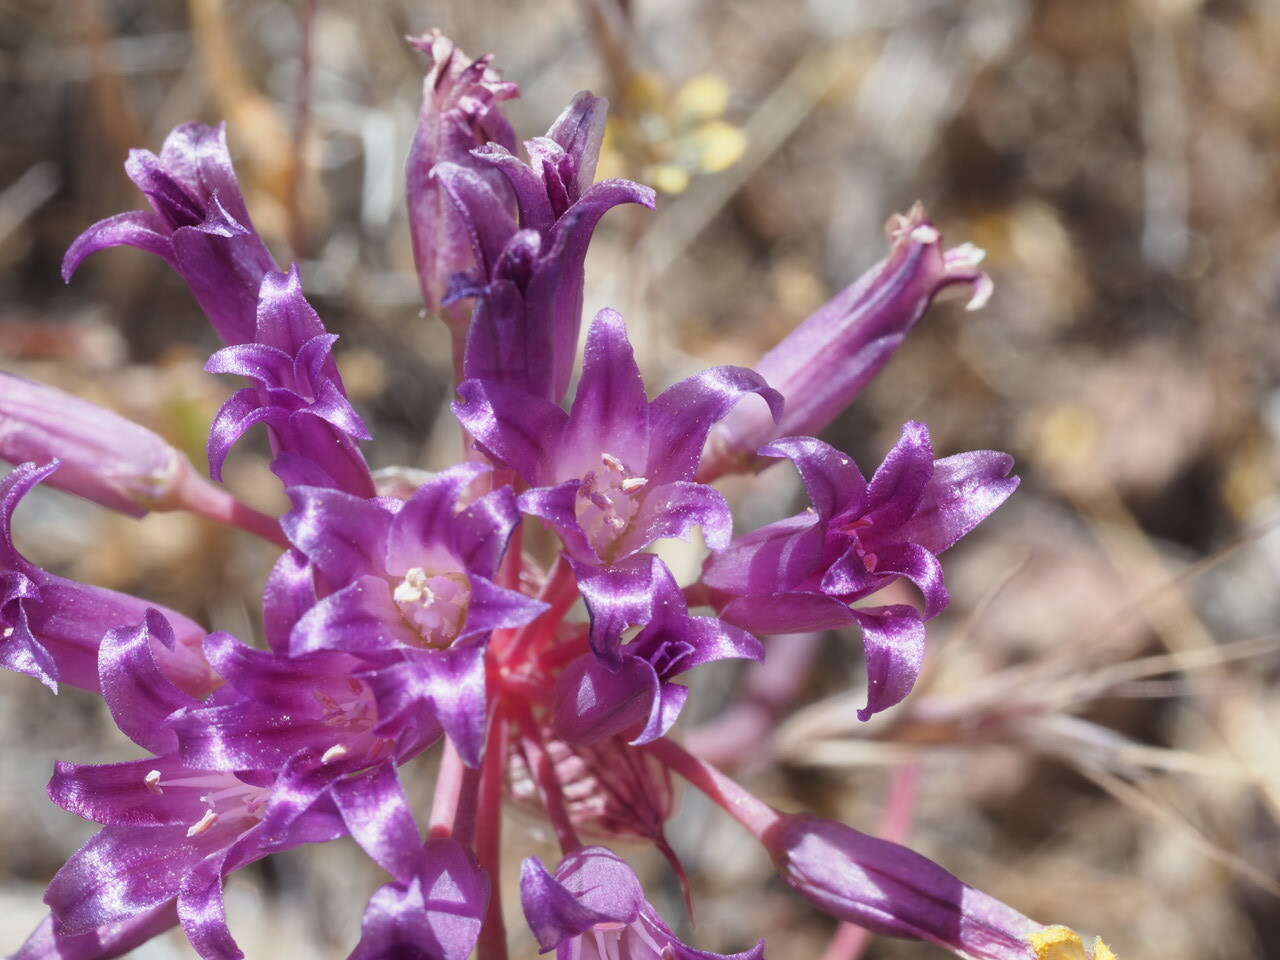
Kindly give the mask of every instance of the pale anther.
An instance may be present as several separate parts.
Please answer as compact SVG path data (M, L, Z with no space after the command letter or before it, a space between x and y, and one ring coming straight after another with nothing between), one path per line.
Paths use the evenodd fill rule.
M350 753L349 748L342 744L335 744L324 752L321 758L322 764L327 764L344 757Z
M197 822L187 829L186 836L192 838L209 830L217 820L217 814L212 810L207 810L202 818Z
M160 781L162 776L161 771L153 769L147 773L144 779L144 783L151 792L162 795L163 791L160 785Z

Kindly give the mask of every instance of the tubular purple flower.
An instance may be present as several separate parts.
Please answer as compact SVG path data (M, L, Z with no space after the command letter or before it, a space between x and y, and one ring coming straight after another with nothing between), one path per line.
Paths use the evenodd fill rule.
M869 683L868 704L858 715L863 719L900 701L911 691L924 658L924 621L937 615L949 602L938 554L953 545L1000 505L1017 487L1010 456L993 451L974 451L935 461L927 426L912 421L868 483L850 457L819 440L801 437L782 439L761 450L762 455L789 458L796 464L814 508L752 532L707 560L702 579L724 619L759 634L790 633L856 624L862 629ZM918 586L924 600L923 613L903 604L859 609L849 606L903 577Z
M552 125L546 136L525 142L531 165L523 163L501 144L492 143L473 151L473 158L491 167L483 172L455 162L438 163L432 173L461 215L472 243L475 269L454 277L447 302L469 296L478 298L465 350L464 375L523 390L554 403L561 401L571 378L581 323L585 256L592 233L605 212L620 203L637 203L652 209L656 201L653 189L626 180L614 179L591 184L603 134L607 101L582 91ZM484 175L495 169L505 176L509 186L495 192ZM520 220L513 218L506 200L510 190L515 196Z
M1053 952L1052 947L1074 940L1079 960L1086 960L1079 937L1061 927L1044 927L990 896L966 884L930 860L901 845L873 837L836 822L803 815L783 816L764 840L787 883L818 908L838 918L883 935L927 941L974 960L1065 960L1073 954ZM1109 949L1099 940L1091 953L1096 960L1114 959Z
M199 304L223 340L231 345L253 339L258 290L264 276L278 267L253 226L226 146L225 125L214 128L191 122L176 128L167 136L159 156L145 150L132 150L125 171L147 198L154 211L135 211L119 214L94 224L76 239L66 253L62 267L63 280L68 281L85 258L101 249L122 245L134 246L162 257L186 280Z
M786 412L776 424L757 406L742 406L713 431L698 477L706 482L726 473L757 469L766 463L755 456L757 449L775 437L819 433L849 405L885 365L936 296L956 284L970 288L966 310L981 309L992 293L991 279L978 268L985 253L969 243L944 252L940 232L927 221L923 208L918 203L908 215L894 215L885 226L891 242L889 256L811 315L762 358L753 368L786 398Z
M560 536L569 554L577 561L598 566L616 565L661 538L686 537L699 525L713 548L727 546L733 521L724 496L707 485L691 482L708 432L741 399L753 393L761 397L776 416L781 414L781 398L754 372L738 367L717 367L680 382L650 402L621 317L607 308L597 315L588 334L583 372L569 414L550 401L487 379L463 382L453 409L465 428L491 455L535 488L520 496L520 509L545 520ZM603 632L595 627L592 645L604 657Z
M15 547L11 530L13 511L31 488L58 469L57 462L41 467L31 463L19 465L0 481L0 667L32 676L56 692L60 682L96 692L102 690L98 670L99 648L104 634L121 624L138 622L151 605L134 597L58 577L31 564ZM206 633L196 624L175 611L163 610L165 620L176 632L178 641L166 650L155 650L170 680L194 695L206 695L218 682L200 651Z
M215 352L204 368L209 372L241 375L257 382L256 386L240 389L226 401L211 426L208 449L211 475L218 480L229 449L252 427L262 422L268 426L276 457L271 467L286 484L334 487L363 497L374 494L372 477L356 442L371 437L349 400L330 350L338 337L330 333L304 296L296 265L286 274L271 272L263 277L257 303L256 328L252 342L238 343Z
M594 646L605 650L608 661L589 651L567 665L556 682L554 732L568 742L588 744L617 734L632 733L632 745L646 744L664 735L672 728L690 692L672 679L702 664L731 658L764 659L764 648L756 637L713 617L690 617L683 594L665 564L655 555L640 555L625 563L623 574L632 587L620 596L616 591L621 577L588 565L575 566L578 583L593 622ZM616 642L622 631L634 625L644 627L631 641L619 647ZM597 620L610 620L598 630Z
M469 764L478 764L487 722L484 659L485 642L493 630L522 626L546 609L546 605L493 582L499 562L519 518L511 488L502 487L457 510L468 487L489 468L469 463L432 476L407 502L383 498L365 500L333 490L302 487L289 490L297 507L282 522L297 551L311 563L324 589L323 596L293 625L288 644L293 655L330 649L348 652L380 668L369 675L383 723L425 724L433 716Z
M646 898L637 875L621 857L604 847L586 847L567 855L552 875L537 857L524 860L521 878L521 901L525 916L543 954L555 949L557 960L611 960L621 956L634 960L764 960L764 941L744 953L723 955L697 950L679 940Z
M447 161L475 171L495 194L506 199L507 210L514 210L514 198L498 170L472 156L470 151L492 141L513 152L516 145L514 133L499 104L520 95L517 84L503 81L491 64L491 55L472 60L438 30L409 41L414 47L430 56L432 62L423 83L423 99L418 124L406 163L406 187L409 223L415 261L426 310L440 313L460 342L464 337L471 310L460 305L443 307L453 275L476 268L466 222L430 171L438 163Z

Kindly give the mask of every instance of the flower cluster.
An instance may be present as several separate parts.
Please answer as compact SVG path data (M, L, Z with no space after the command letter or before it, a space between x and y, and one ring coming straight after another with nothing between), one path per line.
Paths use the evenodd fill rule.
M925 654L925 623L949 603L939 556L1000 505L1016 487L1007 455L981 450L936 459L927 427L913 421L868 481L849 456L813 437L859 394L941 289L966 284L976 307L990 292L973 247L947 251L920 210L892 221L890 256L798 328L752 369L717 366L650 396L619 314L602 309L590 323L575 398L565 410L582 322L584 257L595 225L617 203L654 204L653 191L624 179L593 182L607 104L583 92L521 158L501 105L519 90L437 33L414 43L432 59L406 180L414 249L426 305L452 329L459 381L453 410L467 437L467 458L410 488L379 489L359 447L370 435L348 398L332 354L335 339L307 301L297 266L281 271L251 223L221 130L188 123L171 133L159 155L135 150L125 167L152 207L94 224L67 251L66 278L93 252L125 244L159 255L181 274L224 342L206 369L248 379L214 418L207 447L214 481L232 445L261 423L292 510L276 519L248 510L156 435L105 410L10 375L0 376L0 455L18 464L0 484L0 664L52 687L64 682L98 692L142 758L112 765L58 764L48 790L56 804L103 827L52 879L45 898L51 914L14 957L114 957L178 922L202 958L242 957L227 923L222 890L226 875L276 851L351 835L389 877L370 899L353 957L505 958L499 879L503 796L545 815L564 849L558 867L525 859L519 897L536 943L561 958L704 960L649 903L637 875L615 851L579 840L643 836L681 866L664 836L674 772L718 802L767 848L787 882L822 911L881 933L933 941L968 957L1032 960L1079 939L1031 921L909 850L832 822L778 813L669 738L691 692L679 678L708 661L765 659L767 635L854 625L862 634L869 689L863 719L909 694ZM188 509L259 534L281 551L262 593L263 645L207 631L178 612L42 571L16 549L9 525L22 496L41 481L136 516L153 509ZM795 464L812 504L799 514L736 536L729 502L710 483L726 472L760 470L780 458ZM399 769L439 743L439 776L425 831L402 788ZM682 588L653 546L699 528L711 553L697 581ZM862 603L898 580L918 587L922 605ZM547 556L526 552L522 531L533 522L549 531ZM760 960L765 944L747 941L740 960Z

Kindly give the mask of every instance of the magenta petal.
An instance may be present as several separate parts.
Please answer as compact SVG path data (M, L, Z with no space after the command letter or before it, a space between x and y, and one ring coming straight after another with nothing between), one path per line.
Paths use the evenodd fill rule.
M575 744L589 744L604 738L625 732L649 720L650 714L660 695L659 680L651 665L637 657L627 657L617 671L608 669L593 653L586 653L569 664L557 678L554 696L555 709L554 722L556 736Z
M280 555L268 578L263 595L263 615L266 638L271 649L278 653L288 653L290 634L299 620L316 602L316 595L313 570L306 558L298 550L289 550Z
M588 332L581 376L570 414L557 450L554 468L558 479L583 476L588 470L597 469L601 452L607 452L638 472L648 460L648 400L644 384L621 316L613 310L603 308L595 317Z
M862 631L868 679L868 701L866 707L858 711L859 720L866 721L874 714L895 705L907 696L916 682L924 660L925 630L923 622L915 609L904 604L880 607L857 609L851 611Z
M673 385L652 402L650 409L650 463L646 474L653 483L692 479L711 428L731 411L738 401L753 392L766 401L775 419L782 415L783 398L755 372L744 368L724 366L710 369Z
M769 595L734 598L720 612L721 619L758 635L795 633L840 628L856 621L852 611L843 601L818 593L796 592Z
M488 143L471 151L472 156L494 166L505 176L516 197L520 213L521 227L542 231L548 230L553 225L555 217L543 183L532 169L499 143Z
M520 514L514 492L510 486L504 486L485 495L455 515L453 525L453 536L458 556L468 570L491 579L496 575L499 563L510 539L520 520Z
M762 528L736 540L726 549L709 557L701 581L714 590L734 595L758 595L790 591L796 589L820 571L824 555L825 537L824 527L813 513L802 513Z
M409 569L422 566L432 553L453 553L455 525L455 508L459 499L474 480L489 470L485 465L474 463L458 465L431 476L401 508L391 522L386 542L385 559L381 565L390 575L402 577Z
M0 611L9 608L3 619L9 622L5 630L8 635L0 640L0 668L33 677L38 680L54 693L58 693L58 678L61 672L52 654L36 638L31 629L28 616L20 600L30 598L39 601L39 593L31 579L17 573L0 574Z
M727 548L732 534L732 513L722 494L710 486L689 481L677 481L645 490L643 499L637 512L616 548L617 556L625 556L645 548L659 539L674 538L688 540L693 526L701 527L708 547L714 550Z
M533 488L522 493L518 500L519 508L523 513L540 518L553 528L561 539L569 555L576 559L591 562L599 559L578 522L576 512L576 500L581 481L574 479L552 487Z
M906 543L877 549L877 573L904 577L912 581L920 591L925 601L923 617L927 620L933 618L949 604L949 594L945 585L942 565L936 556L926 548L916 543Z
M548 871L538 858L530 857L523 861L521 876L521 900L526 919L543 953L555 949L562 941L578 936L597 924L610 922L629 923L637 917L644 900L638 879L629 884L616 884L617 877L607 876L610 883L598 885L600 896L592 899L609 898L615 902L603 904L607 912L599 911L586 904ZM591 847L571 856L579 857L588 856L605 848ZM583 869L591 870L588 860Z
M145 827L160 826L188 826L201 818L205 808L194 790L167 790L149 785L146 778L154 770L159 771L162 779L189 775L189 768L174 755L169 755L122 763L85 765L55 762L55 772L48 786L48 794L55 804L85 819L104 824Z
M623 633L630 627L647 623L652 615L654 599L655 566L662 562L652 555L639 555L609 567L601 567L575 560L570 561L590 619L589 640L592 650L608 665L615 668L621 664L619 649Z
M197 864L182 880L178 900L178 914L184 932L202 960L243 960L244 955L233 938L227 924L224 894L224 871L229 852L224 850L214 853Z
M583 194L592 184L604 135L609 101L582 90L575 95L569 104L549 128L546 137L558 144L570 160L576 173L575 196Z
M83 261L89 256L101 250L121 245L132 246L159 256L174 266L175 257L169 229L162 219L153 211L129 211L99 221L80 234L67 250L62 263L61 272L64 282L69 282Z
M246 699L213 707L184 711L171 718L170 725L177 735L181 759L190 767L219 771L279 769L298 753L318 747L320 751L335 741L334 727L306 715L281 714Z
M880 575L878 564L874 573L867 569L870 558L864 556L864 551L856 545L851 545L827 567L820 581L820 588L824 593L841 598L849 603L882 588L888 581L885 576ZM895 544L889 549L895 549L904 546ZM879 563L877 552L875 563Z
M351 655L326 650L294 656L260 650L246 645L228 633L212 633L205 639L204 650L212 667L236 693L245 695L259 705L283 713L314 712L318 705L317 694L334 685L346 685L353 670L360 662Z
M338 781L333 788L333 797L351 835L379 866L402 883L408 883L412 879L420 852L421 837L408 800L394 766L384 762L371 771L352 778Z
M873 530L895 530L912 517L919 505L934 468L933 449L927 426L914 420L903 425L901 437L875 472L867 488L865 513L861 517L872 525Z
M936 461L924 494L914 516L904 524L899 536L922 545L936 554L948 549L1005 501L1018 486L1019 478L1008 476L1013 466L1013 458L1004 453L983 450L959 454Z
M653 741L665 735L674 725L690 693L687 687L674 683L664 683L659 693L652 701L651 710L644 728L638 736L629 742L634 746L639 746Z
M433 839L414 851L420 862L420 871L406 884L396 883L383 886L372 897L363 917L361 939L348 960L465 960L474 950L488 903L489 881L466 848L453 839Z
M789 437L774 441L757 451L763 456L788 458L796 465L811 501L819 516L827 520L862 498L867 488L867 483L851 457L826 443L811 437Z
M381 721L377 732L388 733L408 722L420 722L424 708L455 745L465 762L472 766L479 766L487 731L487 707L483 644L465 643L446 650L407 652L402 662L366 675L378 702ZM418 732L418 739L425 739L422 732L431 733L431 727L421 727L419 731L410 730L410 736Z
M48 915L22 945L8 960L102 960L123 955L177 924L175 904L172 900L120 923L108 924L86 933L75 935L57 935L54 930L55 924L52 914Z
M483 577L474 575L470 577L471 591L471 600L465 624L459 635L460 638L470 637L498 629L509 629L527 624L549 608L547 604L519 592L500 587Z
M223 465L231 449L247 431L260 423L270 423L278 427L287 417L287 413L278 408L264 405L256 388L248 387L237 391L227 399L216 415L210 429L207 450L211 478L221 483Z
M380 577L361 576L347 586L317 603L298 623L290 636L290 651L294 655L323 650L337 650L355 653L375 653L401 646L415 646L419 641L417 633L410 628L393 600L389 583Z
M293 487L288 491L295 508L281 519L281 525L292 543L308 558L322 576L335 586L347 584L367 573L383 573L387 540L392 521L392 511L384 501L366 499L336 490L314 487Z
M459 400L455 401L452 409L465 430L499 461L518 473L529 484L545 483L553 479L544 462L549 452L557 448L568 417L557 405L518 388L472 378L458 386Z
M45 903L52 908L58 936L74 936L87 933L108 925L124 922L162 905L177 895L182 878L208 853L207 844L187 842L185 827L149 827L107 826L97 833L69 859L53 878L44 896Z
M200 706L201 702L187 695L162 674L153 655L153 643L172 648L174 641L173 629L158 611L148 608L141 624L135 627L121 627L110 631L103 637L99 654L99 675L104 698L118 727L137 743L156 754L170 753L177 747L175 736L165 722L176 710Z
M446 160L435 165L431 173L455 207L467 229L477 263L485 276L490 275L508 239L515 233L517 226L504 201L480 172Z

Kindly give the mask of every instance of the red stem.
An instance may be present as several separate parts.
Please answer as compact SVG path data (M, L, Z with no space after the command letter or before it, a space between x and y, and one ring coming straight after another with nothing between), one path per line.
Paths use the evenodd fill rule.
M225 490L210 483L193 470L187 470L172 495L173 508L183 509L223 524L239 528L262 538L285 549L291 547L278 521L241 503Z
M474 837L476 822L476 803L481 771L466 766L451 740L446 738L434 794L429 824L428 834L430 838L452 837L469 847Z
M562 553L558 558L540 592L538 599L549 604L549 609L534 620L519 629L502 657L504 664L518 665L531 646L539 639L551 635L578 597L576 581L572 568Z
M707 762L685 750L673 741L663 738L650 743L646 749L661 762L679 774L721 807L764 844L767 832L782 818L778 812Z
M478 860L489 876L490 894L485 918L477 943L477 960L507 960L508 954L501 899L501 853L502 813L501 806L507 747L507 731L505 716L499 711L494 716L485 753L480 782L477 806L476 841L475 847Z

